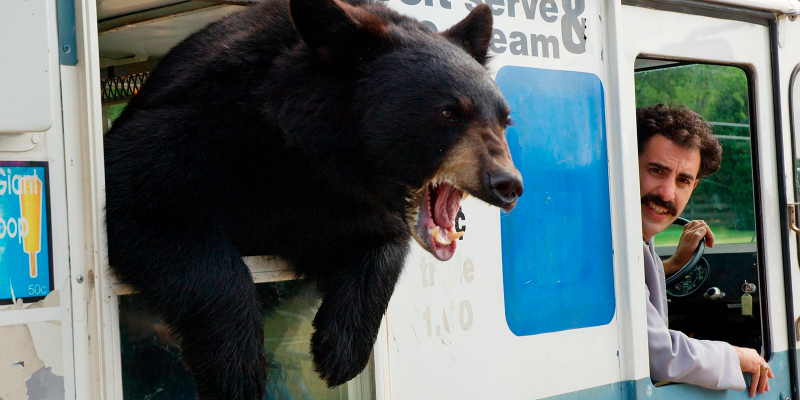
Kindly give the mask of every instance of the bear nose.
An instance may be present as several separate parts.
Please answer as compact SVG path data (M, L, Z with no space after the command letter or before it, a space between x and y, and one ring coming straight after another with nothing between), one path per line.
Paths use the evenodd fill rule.
M523 184L520 176L507 170L502 170L498 172L486 174L486 182L492 193L506 205L513 203L523 194Z

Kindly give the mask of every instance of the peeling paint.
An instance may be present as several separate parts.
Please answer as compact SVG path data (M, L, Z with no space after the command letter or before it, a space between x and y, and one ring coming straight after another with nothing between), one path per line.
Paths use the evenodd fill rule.
M60 294L58 290L53 290L43 299L36 302L30 303L24 303L22 299L17 299L17 303L9 305L0 307L0 312L5 311L12 311L24 309L34 309L50 307L60 307Z
M44 363L45 367L51 369L53 374L60 376L64 376L62 357L61 351L62 347L61 336L61 321L47 321L45 322L31 323L27 324L29 328L34 347L39 357Z
M50 307L56 307L60 306L60 292L57 290L53 290L43 299L37 302L33 303L28 307L32 309Z
M53 374L51 367L47 367L39 370L32 374L30 378L26 382L28 399L45 400L64 400L65 396L64 389L64 377Z
M63 356L62 352L61 325L59 321L43 321L16 325L0 326L0 335L3 339L0 343L0 398L38 400L64 399Z

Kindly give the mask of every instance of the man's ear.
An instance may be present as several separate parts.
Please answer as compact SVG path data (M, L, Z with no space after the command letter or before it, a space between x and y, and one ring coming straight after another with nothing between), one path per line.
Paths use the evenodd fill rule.
M441 34L453 41L461 47L481 64L485 66L488 59L488 51L492 36L492 13L490 7L485 4L480 4L474 8L464 19Z
M290 12L293 24L304 42L311 48L317 50L323 50L322 53L340 53L344 52L357 53L373 47L376 41L383 37L385 30L385 24L382 18L359 8L350 5L340 0L290 0Z

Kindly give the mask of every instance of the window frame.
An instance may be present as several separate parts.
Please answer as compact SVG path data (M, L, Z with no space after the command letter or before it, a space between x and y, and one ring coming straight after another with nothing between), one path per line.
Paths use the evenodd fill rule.
M792 148L792 169L795 197L796 201L800 200L800 186L797 181L798 175L797 169L798 165L797 160L798 155L796 135L800 133L800 127L797 126L800 124L800 102L794 96L797 91L800 94L800 72L800 63L792 71L788 87L788 107L790 135L790 141ZM797 240L798 248L800 248L800 235L797 235ZM796 112L798 118L794 117Z
M671 62L662 66L646 67L639 70L634 69L633 73L691 65L713 65L738 68L744 72L747 79L748 103L751 147L750 145L753 191L753 199L756 239L756 248L757 272L759 281L757 291L761 315L761 325L762 345L761 354L768 363L773 355L772 335L768 291L769 293L764 242L765 234L762 207L761 161L759 155L759 147L760 149L758 124L759 116L757 109L758 99L755 84L755 73L751 66L744 64L726 63L687 58L672 57L648 53L640 53L636 56L636 60L643 59ZM800 71L800 64L794 71L793 79ZM738 246L738 244L720 245L723 246ZM798 236L798 246L800 249L800 236Z

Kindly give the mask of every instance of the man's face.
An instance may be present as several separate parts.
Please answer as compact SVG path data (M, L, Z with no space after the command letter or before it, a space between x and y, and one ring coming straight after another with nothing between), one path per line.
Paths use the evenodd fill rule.
M650 240L654 235L663 231L682 213L692 193L698 182L697 177L700 166L700 149L684 149L665 137L657 134L647 141L642 152L639 156L640 192L642 199L641 209L642 217L642 231L644 240Z

